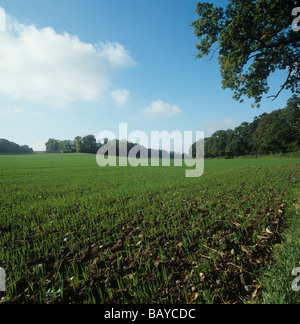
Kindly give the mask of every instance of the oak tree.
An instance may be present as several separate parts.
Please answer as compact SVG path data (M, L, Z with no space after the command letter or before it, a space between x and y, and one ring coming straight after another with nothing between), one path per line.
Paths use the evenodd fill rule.
M286 74L277 93L269 96L275 100L284 89L289 90L296 94L300 94L300 31L296 32L292 25L295 18L292 14L298 2L291 0L229 0L226 8L215 6L211 3L199 2L196 10L200 18L192 23L200 43L196 45L199 52L198 59L218 52L218 56L221 72L223 89L228 88L233 90L235 99L242 102L245 96L253 99L258 107L263 95L269 92L268 80L270 75L277 70L285 70Z

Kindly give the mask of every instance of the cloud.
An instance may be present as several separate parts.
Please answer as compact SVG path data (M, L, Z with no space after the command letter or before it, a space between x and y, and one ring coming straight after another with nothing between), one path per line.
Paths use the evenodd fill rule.
M70 103L79 100L97 102L109 91L111 76L121 68L132 67L135 63L130 54L121 44L108 42L104 43L90 44L82 42L77 36L73 36L67 33L58 34L50 27L39 29L33 25L22 25L8 16L7 31L0 33L0 95L5 95L13 99L20 99L30 102L62 108L67 108Z
M131 58L130 53L129 51L125 50L123 46L118 43L114 43L106 42L105 44L103 43L98 43L96 47L99 53L100 58L104 61L108 62L111 66L118 67L128 67L133 66L137 63Z
M129 102L130 98L130 93L129 91L124 89L125 90L115 90L110 92L110 94L112 98L116 104L116 105L120 106L124 105Z
M234 128L238 125L237 124L234 120L230 118L227 118L223 120L212 121L208 121L203 123L205 130L205 136L209 136L219 130L225 130Z
M15 105L3 105L5 106L0 105L0 117L11 116L15 116L20 114L23 113L23 110L17 106Z
M158 101L153 101L149 106L144 109L143 113L146 118L151 120L161 118L169 118L180 114L183 111L176 105L171 105L160 100L156 100Z
M0 32L5 32L6 30L6 14L5 10L1 7L0 8Z

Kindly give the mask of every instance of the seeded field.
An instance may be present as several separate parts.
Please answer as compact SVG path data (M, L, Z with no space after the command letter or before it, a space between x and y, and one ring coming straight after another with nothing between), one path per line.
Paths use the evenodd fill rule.
M256 274L269 257L273 246L280 243L280 234L285 226L286 195L299 179L299 159L261 159L205 160L205 174L199 178L185 178L185 167L112 167L100 168L96 163L95 155L68 154L51 155L0 156L0 267L5 269L7 277L6 293L0 293L0 301L12 303L241 303L260 295Z

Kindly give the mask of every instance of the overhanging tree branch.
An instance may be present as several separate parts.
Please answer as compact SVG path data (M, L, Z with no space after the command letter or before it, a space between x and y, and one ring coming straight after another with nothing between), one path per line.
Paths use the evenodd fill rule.
M290 60L300 56L300 41L298 33L292 31L290 27L292 20L291 12L294 5L294 1L278 0L256 0L244 1L228 0L228 5L226 9L218 8L207 2L199 2L197 6L200 19L191 24L195 29L195 34L201 40L197 48L199 52L198 57L210 56L210 62L219 49L219 63L221 67L223 89L230 88L234 93L234 99L240 101L245 96L254 99L258 107L264 94L268 93L270 88L268 84L269 75L277 70L288 70L287 78L277 94L267 97L276 100L284 89L289 89L296 94L300 91L300 80ZM212 47L214 43L218 43L218 49Z
M288 76L285 82L282 86L279 92L275 95L273 95L266 98L275 98L271 101L275 101L278 97L280 94L284 89L288 83L293 70L291 67L289 68L290 70L288 74Z

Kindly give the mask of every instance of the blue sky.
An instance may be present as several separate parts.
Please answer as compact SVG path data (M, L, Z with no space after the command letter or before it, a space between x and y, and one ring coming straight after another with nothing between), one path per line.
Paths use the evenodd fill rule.
M251 100L247 100L242 104L233 100L231 91L222 89L217 57L211 61L207 58L201 60L195 59L197 52L195 46L197 40L190 25L196 18L196 0L28 0L0 0L0 7L5 8L7 31L0 33L0 138L6 138L19 144L26 144L37 150L42 150L48 138L71 139L78 135L97 134L104 130L110 130L118 134L118 123L128 123L128 131L141 130L149 134L153 131L205 131L206 136L219 129L234 128L244 121L251 122L255 116L284 107L291 93L285 92L274 102L265 98L260 109L250 109ZM277 93L286 73L280 72L271 77L270 94ZM217 1L219 5L228 1Z

